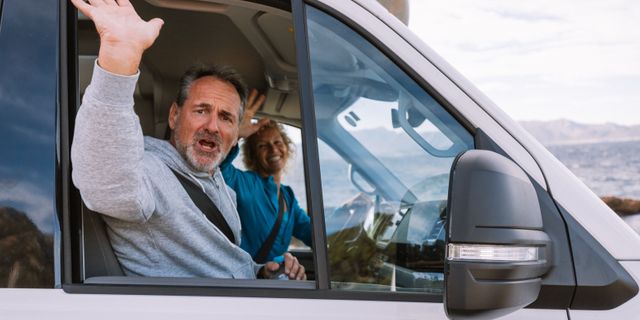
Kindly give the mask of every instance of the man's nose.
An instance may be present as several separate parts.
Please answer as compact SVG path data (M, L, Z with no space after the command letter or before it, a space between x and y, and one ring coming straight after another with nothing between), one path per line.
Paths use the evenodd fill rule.
M218 132L219 127L218 126L218 121L217 117L211 116L213 117L210 117L206 124L206 129L211 132L214 133L214 132Z

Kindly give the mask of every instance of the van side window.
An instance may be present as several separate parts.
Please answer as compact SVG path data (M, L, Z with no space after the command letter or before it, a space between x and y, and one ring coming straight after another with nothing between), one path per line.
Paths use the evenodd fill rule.
M59 264L56 259L60 251L59 213L59 188L57 184L60 149L56 135L58 104L58 82L59 78L57 61L59 44L58 39L58 2L37 2L38 9L34 10L35 1L0 1L0 112L2 116L0 127L0 215L0 288L54 288L59 282ZM0 305L7 306L12 297L6 295L7 290L0 290L5 295L0 300ZM12 316L2 311L1 318Z
M234 169L245 169L241 158L244 151L235 149L232 157L239 154L232 166L220 171L232 192L222 194L228 210L225 214L233 222L238 246L230 247L243 261L255 260L280 261L287 248L305 268L308 280L314 280L314 256L311 247L311 223L308 218L304 171L302 165L300 100L297 92L298 80L291 8L285 1L276 3L236 1L207 1L195 6L189 1L179 3L138 0L130 0L136 11L143 19L162 18L165 22L158 38L142 57L139 68L139 74L133 94L133 109L140 124L141 135L158 143L169 139L171 132L168 125L169 111L176 99L181 75L192 65L229 66L239 73L249 89L255 89L265 96L265 101L257 111L256 118L270 118L286 127L287 134L296 146L293 159L288 158L280 189L276 189L275 178L259 175L254 167L252 173ZM72 272L80 283L133 283L132 277L123 276L137 273L126 265L131 254L119 248L130 249L126 241L116 242L134 234L130 228L114 231L121 219L115 215L102 214L78 194L74 203L75 212L72 236L72 246L79 254L73 265ZM160 279L152 272L141 273L149 283L190 285L188 278L198 278L209 286L226 285L246 285L236 278L251 279L255 274L251 263L231 263L223 265L222 277L208 272L218 264L213 258L217 249L214 245L171 252L173 263L196 271L159 273ZM99 39L92 21L79 12L77 23L77 101L81 101L92 79L99 49ZM315 288L313 281L275 281L271 284L263 281L250 284L257 287L292 287L308 289ZM168 234L148 252L160 252L181 235ZM212 239L211 235L198 230L200 220L192 219L189 227ZM209 267L197 270L198 259L206 260ZM234 274L235 268L244 268L244 274ZM180 185L171 187L176 192L182 192ZM225 30L222 32L199 32L203 30ZM268 257L261 258L264 247ZM154 214L165 210L156 208ZM271 198L277 201L272 206ZM276 213L270 217L271 209ZM301 242L294 241L297 236Z
M330 274L332 288L344 290L394 291L442 293L444 277L443 271L446 209L450 169L455 156L473 147L473 137L436 100L368 41L340 22L316 9L308 7L308 32L316 123L318 130L320 160Z

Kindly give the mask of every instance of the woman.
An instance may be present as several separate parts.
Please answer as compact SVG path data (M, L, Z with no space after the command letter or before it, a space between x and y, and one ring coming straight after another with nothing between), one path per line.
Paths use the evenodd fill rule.
M251 123L251 119L264 100L264 96L253 90L247 99L247 108L240 126L239 137L245 139L242 149L247 171L239 170L232 165L232 161L237 157L239 150L238 145L234 146L220 166L225 182L236 192L238 212L242 223L241 247L252 255L254 260L259 263L267 261L278 261L287 250L292 236L311 246L311 228L310 219L304 210L299 206L292 189L280 182L288 160L293 156L292 143L280 123L267 119L262 119L256 123ZM276 231L274 227L280 219Z

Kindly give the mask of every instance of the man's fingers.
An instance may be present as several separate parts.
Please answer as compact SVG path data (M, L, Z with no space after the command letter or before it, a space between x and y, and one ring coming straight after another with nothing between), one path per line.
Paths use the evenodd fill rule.
M267 262L265 265L266 269L270 271L277 271L279 267L279 264L274 262Z
M287 252L283 254L284 260L284 270L287 275L290 271L293 263L293 256L289 253Z
M132 6L129 0L117 0L117 2L119 5L124 7L125 6Z
M158 18L154 18L150 20L149 23L154 26L155 34L155 38L157 38L162 27L164 23L164 22L162 19Z
M76 8L83 14L91 19L92 19L91 10L92 10L92 6L84 1L82 0L71 0L71 1Z
M296 279L300 268L301 268L300 264L296 261L295 262L290 269L290 270L288 273L289 278L292 279Z
M89 0L89 3L91 6L98 7L106 5L105 1L103 0Z
M300 265L300 267L297 274L295 279L298 280L306 280L306 275L304 266Z
M105 4L113 6L118 6L118 3L114 0L103 0Z
M290 279L299 280L306 280L306 275L304 266L300 264L296 257L288 253L284 253L285 263L285 272Z

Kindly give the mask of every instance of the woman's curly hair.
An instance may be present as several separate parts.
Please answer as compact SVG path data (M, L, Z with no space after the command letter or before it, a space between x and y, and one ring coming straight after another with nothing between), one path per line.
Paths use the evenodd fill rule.
M262 174L257 156L257 144L260 134L266 130L271 129L275 129L280 135L288 150L288 156L287 161L294 156L294 144L284 129L283 125L271 119L267 124L263 125L257 132L247 137L241 147L243 155L243 161L246 168L255 172Z

